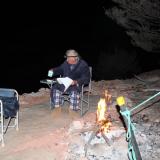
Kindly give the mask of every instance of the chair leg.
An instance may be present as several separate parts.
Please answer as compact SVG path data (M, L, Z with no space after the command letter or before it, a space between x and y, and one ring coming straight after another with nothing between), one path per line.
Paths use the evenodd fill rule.
M80 111L81 111L80 115L83 116L83 94L81 92L80 99Z
M87 92L87 99L84 99L84 96L82 92L81 95L81 104L80 102L81 116L82 116L88 111L90 106L89 101L89 94L91 93ZM84 112L83 104L86 104L87 106L86 110Z
M0 102L1 105L0 110L0 118L1 132L1 136L0 140L1 142L1 146L4 147L4 123L3 110L3 105L1 100Z
M18 132L19 128L19 113L18 110L16 116L15 121L16 129Z
M9 119L8 119L6 127L5 126L4 135L7 131L7 130L12 118L10 116Z
M49 104L50 102L50 109L52 109L52 105L51 96L49 102L50 100Z
M87 96L87 112L89 109L90 105L89 104L89 99L90 101L89 96L90 93L88 91Z
M1 135L0 142L1 140L1 145L3 148L5 144L4 143L4 123L3 114L1 114L1 123L0 121L1 125Z

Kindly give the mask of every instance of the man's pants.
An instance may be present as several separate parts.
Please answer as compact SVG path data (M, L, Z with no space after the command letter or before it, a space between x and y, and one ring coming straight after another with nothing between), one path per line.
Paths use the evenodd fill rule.
M64 104L64 98L62 94L64 93L56 89L53 89L51 93L51 100L52 102L55 107L58 107ZM80 97L80 93L76 91L72 91L66 94L69 94L70 106L70 108L74 110L78 110L79 109Z

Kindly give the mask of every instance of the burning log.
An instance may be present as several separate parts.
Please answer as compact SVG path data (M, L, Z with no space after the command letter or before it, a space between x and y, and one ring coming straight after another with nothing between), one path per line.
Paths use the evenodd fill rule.
M100 126L97 125L94 129L88 141L85 145L84 147L85 153L85 157L87 154L87 149L91 142L94 137L98 137L99 132L100 133L104 139L106 143L110 146L111 146L111 140L109 140L103 131L99 131L101 130Z
M98 101L98 105L96 115L96 126L95 126L91 135L89 139L84 148L85 152L85 157L87 153L87 149L91 142L94 137L100 137L100 135L104 138L105 142L110 146L111 145L111 141L109 140L105 134L106 133L109 131L111 124L107 118L106 120L106 115L107 105L106 101L107 102L105 98L101 98L99 102Z

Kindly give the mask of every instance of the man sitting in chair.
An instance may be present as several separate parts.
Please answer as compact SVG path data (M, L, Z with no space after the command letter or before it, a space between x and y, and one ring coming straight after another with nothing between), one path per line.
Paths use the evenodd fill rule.
M64 99L63 94L65 93L69 94L70 99L70 104L69 111L75 111L79 110L80 94L82 87L83 83L85 85L89 84L90 78L90 74L89 67L87 63L87 62L80 58L78 52L72 49L68 50L67 49L65 56L66 59L60 66L53 68L48 71L48 75L49 77L61 75L59 76L64 77L68 77L73 80L70 86L65 90L65 86L62 84L56 83L52 86L51 91L51 99L52 103L55 108L56 112L61 112L61 105L63 105Z

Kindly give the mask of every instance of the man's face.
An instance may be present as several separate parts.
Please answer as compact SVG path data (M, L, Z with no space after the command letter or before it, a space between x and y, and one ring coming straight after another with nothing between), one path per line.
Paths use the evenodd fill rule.
M77 57L73 56L69 56L68 58L67 56L67 62L70 64L76 64L77 62Z

